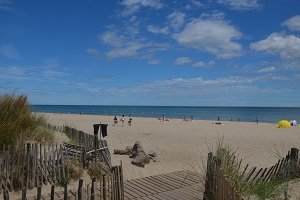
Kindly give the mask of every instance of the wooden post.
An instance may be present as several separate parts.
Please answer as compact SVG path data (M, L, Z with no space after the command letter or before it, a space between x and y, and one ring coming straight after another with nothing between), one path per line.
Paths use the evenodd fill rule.
M297 165L298 163L299 149L295 148L291 148L290 161L290 176L291 176L290 178L300 177L300 173L297 171L299 170Z
M27 143L26 151L27 153L27 178L26 176L27 180L27 188L30 188L30 163L29 165L30 161L30 150L31 148L30 143Z
M96 178L94 176L92 179L91 194L91 200L95 200L96 196L96 192L95 185Z
M41 200L41 187L40 185L37 189L37 200Z
M99 127L101 125L98 124L96 124L94 125L95 128L94 133L94 145L95 153L94 151L95 155L95 163L97 160L97 150L99 145L98 144L98 137ZM98 126L98 128L95 127L95 126ZM101 131L101 128L100 129Z
M54 197L55 187L53 184L51 187L50 200L54 200Z
M65 183L64 186L64 200L68 200L68 194L67 183Z
M107 200L106 195L106 176L104 175L102 176L103 184L103 200Z
M8 190L5 190L3 193L4 200L9 200L9 195Z
M78 189L77 194L78 192L78 200L82 200L82 193L83 179L80 179L79 182Z
M26 198L27 188L23 188L22 191L22 200L26 200Z
M291 150L290 157L291 161L297 162L298 160L299 149L295 148L291 148Z
M213 194L213 169L214 171L213 153L211 152L208 153L207 166L206 175L205 186L205 190L203 200L212 200Z

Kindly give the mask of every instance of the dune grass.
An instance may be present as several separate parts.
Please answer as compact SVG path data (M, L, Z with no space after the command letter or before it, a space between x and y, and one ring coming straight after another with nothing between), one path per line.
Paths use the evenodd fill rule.
M47 128L47 123L44 117L36 115L31 113L29 103L26 95L2 94L0 97L0 148L3 144L15 146L19 144L28 140L40 142L45 143L51 143L55 140L51 130Z
M241 171L243 163L241 159L239 159L238 151L230 146L224 144L224 137L218 140L216 149L214 154L219 158L222 164L222 169L227 178L235 189L237 193L241 194L245 199L252 199L253 196L256 199L262 200L269 199L276 199L283 196L287 196L286 192L288 189L286 184L289 179L276 178L266 181L259 180L255 181L246 181L244 176L243 176Z

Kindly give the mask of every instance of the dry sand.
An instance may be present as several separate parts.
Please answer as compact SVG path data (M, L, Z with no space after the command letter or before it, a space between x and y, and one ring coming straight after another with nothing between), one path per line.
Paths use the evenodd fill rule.
M244 163L248 163L253 166L262 167L269 167L277 162L279 156L274 152L280 152L282 156L286 154L290 146L300 147L300 127L298 126L285 129L279 129L276 124L264 123L260 123L236 122L222 122L222 125L211 124L215 121L207 121L195 120L191 122L186 122L180 119L172 119L168 122L160 122L158 119L152 118L133 117L132 127L127 125L128 118L127 117L123 128L120 121L117 126L113 126L113 116L107 116L86 115L64 114L54 114L44 113L49 122L56 125L68 125L88 133L93 133L93 123L108 123L108 136L105 138L108 142L110 151L112 154L114 149L123 149L127 146L132 146L136 141L140 141L146 152L151 151L157 151L159 162L152 162L144 168L137 167L131 164L131 159L125 155L112 155L113 164L118 164L122 161L125 179L131 179L186 169L201 171L205 167L207 154L216 144L219 138L224 137L224 143L229 144L233 149L238 148L238 152L241 158L245 159Z
M237 149L240 157L244 159L244 164L248 163L253 166L262 167L269 167L277 162L278 158L277 151L284 157L291 146L300 147L300 126L293 127L288 129L279 129L276 124L260 123L257 126L256 123L238 122L222 122L222 125L211 124L215 121L207 121L195 120L191 122L186 122L179 119L172 119L168 122L161 122L157 119L136 117L133 118L132 126L127 125L128 119L127 117L123 128L120 121L117 126L113 126L113 116L84 115L43 113L51 124L56 125L68 125L88 133L93 134L93 123L105 123L109 124L108 131L108 136L104 138L108 141L110 152L113 153L113 149L123 149L127 146L132 146L137 141L141 142L146 152L153 151L157 152L159 161L148 164L143 168L138 167L131 164L131 159L125 155L112 155L112 162L116 165L122 161L125 179L132 179L187 169L195 170L203 174L203 170L206 165L207 153L216 145L219 138L224 137L224 143L229 144L233 149ZM300 199L300 183L298 179L297 182L290 184L292 200ZM55 131L55 136L58 142L68 141L68 138L63 134ZM20 198L21 192L14 192L10 194L11 199L15 199ZM50 184L43 186L43 192L50 192ZM76 189L78 184L77 182L73 182L67 187ZM34 196L36 193L36 188L27 192L29 196ZM85 181L90 182L89 176L86 173L82 176Z

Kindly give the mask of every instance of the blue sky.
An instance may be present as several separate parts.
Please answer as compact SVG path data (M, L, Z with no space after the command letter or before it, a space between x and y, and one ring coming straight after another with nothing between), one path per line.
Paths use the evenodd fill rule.
M53 0L49 1L31 0L0 0L0 93L10 92L28 94L31 104L143 105L222 106L300 106L300 0L180 0L176 1L162 0L79 0L73 1Z

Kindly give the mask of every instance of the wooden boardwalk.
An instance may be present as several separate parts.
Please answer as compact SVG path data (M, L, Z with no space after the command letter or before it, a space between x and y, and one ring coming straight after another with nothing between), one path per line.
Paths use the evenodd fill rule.
M124 192L125 200L198 200L202 199L203 195L203 187L200 181L201 179L197 173L190 171L178 171L175 172L153 176L137 179L126 181L124 184Z

